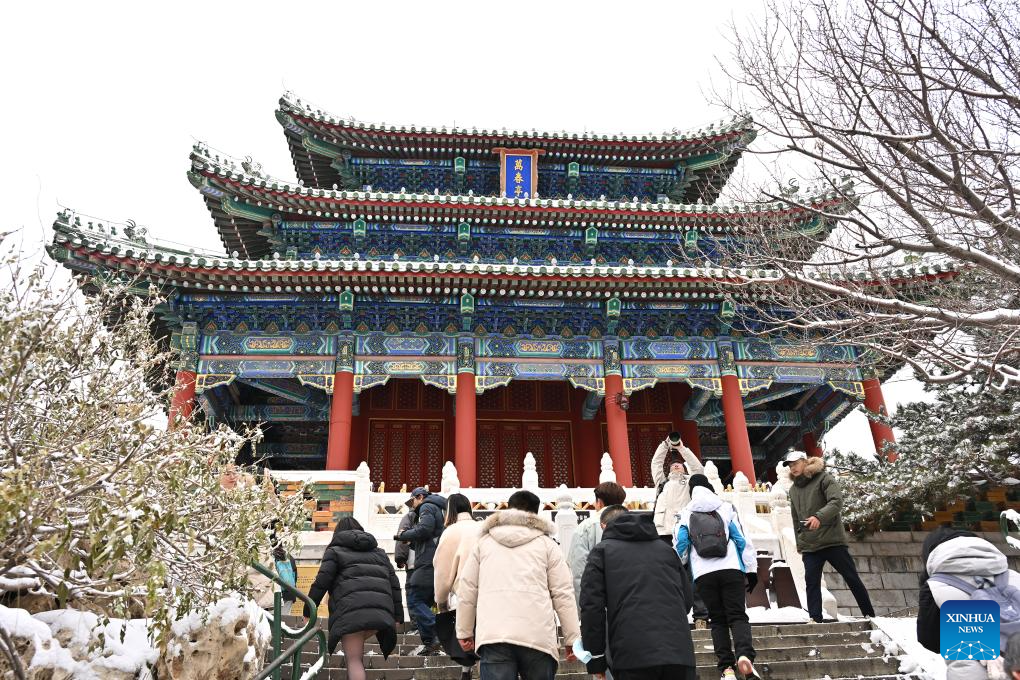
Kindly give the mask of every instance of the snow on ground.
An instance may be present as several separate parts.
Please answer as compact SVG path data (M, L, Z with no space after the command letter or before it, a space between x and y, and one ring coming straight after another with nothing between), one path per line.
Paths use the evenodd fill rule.
M872 619L873 623L893 641L897 644L901 651L901 663L900 672L910 672L917 673L922 672L933 680L946 680L946 672L945 663L939 655L924 648L916 639L916 618L902 618L877 617Z
M775 609L767 609L763 607L755 607L747 609L747 613L751 624L776 623L808 623L809 617L806 611L800 608L790 607L786 607Z

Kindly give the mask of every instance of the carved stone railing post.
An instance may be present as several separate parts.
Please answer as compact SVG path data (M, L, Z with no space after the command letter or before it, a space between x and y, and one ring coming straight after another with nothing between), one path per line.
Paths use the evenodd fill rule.
M704 466L706 475L710 483L717 494L723 494L724 489L717 466L710 459Z
M441 493L445 495L453 493L459 493L461 489L460 481L458 475L457 469L452 461L447 461L442 470Z
M370 469L366 462L362 461L356 469L356 476L354 487L354 500L353 517L363 526L367 528L370 524L371 515L376 511L372 504L372 490L370 473Z
M605 452L602 457L601 462L601 470L599 479L599 483L612 482L617 483L617 478L613 466L613 462L609 453Z
M577 514L574 508L574 502L566 486L562 485L558 488L561 493L557 498L557 508L555 522L560 547L565 558L569 553L570 547L577 525Z
M536 491L540 489L536 463L533 453L529 451L524 458L521 488L525 490Z

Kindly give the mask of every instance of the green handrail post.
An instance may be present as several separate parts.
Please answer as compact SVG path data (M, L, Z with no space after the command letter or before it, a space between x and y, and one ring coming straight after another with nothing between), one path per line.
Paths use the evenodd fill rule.
M272 658L275 659L280 656L282 649L282 594L279 590L274 593L274 618L272 624ZM271 680L282 680L282 675L279 670L273 672Z
M284 581L272 570L256 561L252 561L252 568L267 577L300 600L307 606L310 616L305 626L299 631L289 631L282 625L282 596L280 592L274 593L274 618L271 628L273 637L272 641L273 659L253 680L281 680L281 669L286 660L291 659L291 679L297 680L301 679L300 659L304 646L314 638L318 641L318 657L324 667L327 653L327 639L324 631L317 627L317 606L307 595ZM283 637L293 639L294 643L285 651L281 651Z

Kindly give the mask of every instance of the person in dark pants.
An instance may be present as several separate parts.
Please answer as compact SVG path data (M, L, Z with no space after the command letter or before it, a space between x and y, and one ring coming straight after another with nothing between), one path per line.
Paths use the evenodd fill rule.
M397 569L401 569L405 570L405 584L409 582L413 574L414 566L414 551L410 548L410 543L404 542L395 542L394 559ZM398 526L397 535L402 534L412 528L417 520L417 513L413 508L410 498L405 504L411 509L403 515ZM411 626L414 631L408 631L417 633L417 626L412 621ZM410 604L408 604L408 611L410 611Z
M557 672L559 653L557 628L561 630L567 660L572 660L571 647L581 637L571 575L559 545L552 538L556 528L549 521L539 516L540 498L528 490L519 490L510 496L507 509L493 514L483 524L477 543L461 570L456 592L458 599L456 626L458 641L465 652L477 649L481 659L479 680L554 680Z
M410 501L417 514L417 522L412 528L394 536L395 541L409 542L414 552L414 571L406 585L408 609L417 626L422 643L421 656L438 656L442 650L435 637L435 616L431 608L434 603L434 580L433 557L444 527L445 498L429 492L427 488L419 487L413 490Z
M818 457L809 457L802 451L790 451L782 463L789 468L793 483L788 495L796 534L797 550L801 553L805 568L805 585L809 615L814 622L823 622L821 580L823 567L827 561L844 579L864 616L874 617L875 613L867 590L859 576L848 548L848 541L841 516L842 499L840 485L833 475L825 470L825 461Z
M581 582L580 594L582 647L594 656L585 666L590 673L602 677L610 666L615 680L696 680L696 657L687 617L693 596L686 571L675 553L659 539L652 517L646 514L630 513L618 505L606 508L600 517L604 525L603 539L590 553Z
M705 475L695 474L690 479L691 501L682 512L676 528L675 549L680 558L688 562L694 575L696 586L708 610L714 650L722 680L733 680L736 668L743 678L757 677L753 664L755 657L751 628L746 611L745 588L748 593L757 585L757 557L754 547L744 535L735 508L717 496Z

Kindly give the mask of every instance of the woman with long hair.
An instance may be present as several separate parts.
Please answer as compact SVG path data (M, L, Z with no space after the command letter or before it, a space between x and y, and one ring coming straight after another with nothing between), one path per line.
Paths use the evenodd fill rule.
M396 624L404 621L404 612L400 586L394 569L386 553L380 548L374 536L364 531L361 525L351 516L339 520L330 543L326 550L318 573L309 591L309 597L317 606L329 592L328 647L331 654L340 643L346 659L347 677L351 680L365 680L366 675L363 658L365 641L375 635L386 658L396 646ZM310 613L307 604L303 615L308 617Z
M464 494L456 493L450 495L447 500L445 527L433 559L435 598L440 612L450 612L456 608L456 592L460 569L476 545L481 531L481 523L474 521L469 500ZM471 665L463 665L462 680L470 679L474 656L465 657L451 629L450 645L446 644L447 640L443 639L444 646L451 655L458 655L455 659L463 663L468 660L472 661Z

